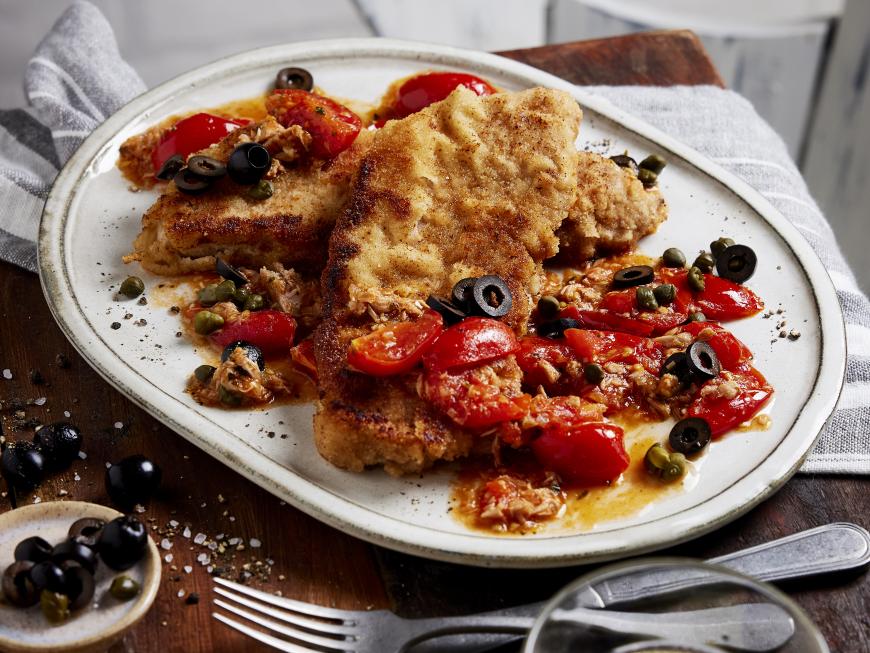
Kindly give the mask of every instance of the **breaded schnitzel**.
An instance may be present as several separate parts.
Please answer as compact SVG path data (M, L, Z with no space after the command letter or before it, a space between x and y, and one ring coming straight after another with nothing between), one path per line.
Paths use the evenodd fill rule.
M257 267L277 262L319 271L324 264L328 238L337 216L348 199L351 181L371 136L370 132L362 131L352 146L324 165L302 165L284 170L279 161L291 162L305 150L308 135L296 125L284 129L272 116L238 129L201 154L225 161L234 147L240 142L253 141L263 144L273 156L273 170L266 174L273 186L273 195L266 200L253 200L237 185L226 178L217 181L207 193L195 196L183 194L171 182L156 202L142 217L143 228L134 244L134 253L124 260L138 260L146 270L159 274L170 275L213 270L216 255L236 264Z
M321 392L315 419L315 441L322 455L337 466L357 470L382 463L390 473L418 472L437 461L462 457L487 440L463 429L418 397L416 375L375 379L347 369L347 347L352 338L370 331L377 322L390 322L421 313L427 295L445 295L461 278L489 274L502 276L513 294L513 307L503 320L518 330L525 328L541 280L542 262L557 252L556 232L575 200L578 156L574 143L582 114L576 102L564 92L539 88L480 97L461 87L444 100L400 121L391 121L377 133L362 159L348 208L340 218L330 238L328 263L323 275L324 320L314 336ZM520 372L512 355L488 367L507 394L519 390Z

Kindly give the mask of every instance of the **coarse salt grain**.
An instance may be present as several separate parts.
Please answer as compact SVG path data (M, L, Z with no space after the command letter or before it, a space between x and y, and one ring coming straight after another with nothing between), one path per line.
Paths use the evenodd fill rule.
M250 547L253 548L260 548L262 544L260 540L256 538L251 538L249 542Z
M199 545L203 544L206 540L207 538L206 534L199 532L194 538L194 543Z
M161 548L165 549L163 550L168 550L172 548L173 544L168 538L163 538L160 543Z
M87 459L87 454L83 451L79 451L78 456L81 460L83 460ZM108 464L106 465L110 466L110 464Z
M68 411L63 411L64 417L68 418L71 417L71 413Z
M164 560L166 563L170 563L172 562L174 558L173 554L169 553L164 556Z
M12 373L10 369L6 368L7 369L3 369L2 374L4 378L8 380L12 379Z
M123 423L119 421L118 421L114 423L114 428L119 430L122 429L123 429Z
M184 572L187 574L188 574L192 573L193 569L193 567L189 565L185 565L183 568Z
M146 511L145 507L140 504L136 504L134 507L134 512L138 513L140 514L145 512Z
M232 546L234 546L240 542L242 538L235 537L228 539L228 544Z
M105 466L107 469L111 467L113 463L107 462L106 461Z
M192 533L190 528L189 527L185 527L182 533L183 537L188 538L190 538Z
M202 553L197 556L197 561L199 562L203 565L208 565L211 559L210 555L209 555L205 553Z
M36 399L33 402L34 405L41 406L45 404L46 402L46 397L40 397Z
M185 595L185 590L181 589L179 591L178 589L177 596L179 598L183 598Z
M81 480L80 474L76 473L73 480L77 482Z
M179 522L178 521L173 519L169 521L169 526L174 529L178 527L179 526Z

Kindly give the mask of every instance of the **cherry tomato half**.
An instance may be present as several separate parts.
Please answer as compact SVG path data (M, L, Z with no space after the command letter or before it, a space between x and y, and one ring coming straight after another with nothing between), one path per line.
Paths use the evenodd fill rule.
M290 351L290 357L292 362L297 369L315 382L318 380L318 374L314 349L314 344L312 338L307 338L295 346Z
M625 450L623 440L624 434L622 429L614 424L604 423L584 423L566 428L556 427L544 430L542 434L532 442L531 447L537 459L546 469L554 471L566 482L581 485L602 485L617 479L629 466L629 457Z
M746 365L743 372L732 372L731 380L739 389L734 397L718 397L712 394L698 396L689 407L687 412L689 416L703 418L709 423L713 437L718 437L750 419L762 408L772 395L773 391L759 371Z
M349 147L354 142L361 128L361 119L350 109L328 98L300 89L278 89L266 98L266 109L283 126L299 125L312 136L310 152L313 157L320 159L331 159Z
M426 310L417 320L401 322L383 327L368 334L353 339L350 344L347 357L348 364L355 370L374 376L386 376L407 373L417 365L425 353L443 331L443 319L440 314L432 310Z
M469 74L453 72L434 72L418 75L404 82L398 90L396 101L391 112L393 118L403 118L447 97L454 90L460 85L468 88L480 96L496 93L496 89L483 79Z
M227 119L207 113L198 113L179 121L163 135L152 151L151 158L154 171L158 171L166 160L177 154L185 158L191 154L211 146L239 127L250 123L248 119Z
M660 335L686 321L687 315L669 306L662 311L642 311L638 309L636 301L636 288L626 290L609 292L603 297L598 311L585 311L586 317L579 321L590 328L600 328L625 332L643 336ZM573 317L567 313L572 309L578 310L574 306L570 306L563 310L563 317ZM622 315L613 315L616 312Z
M477 317L467 318L445 330L427 353L423 357L424 364L429 370L440 371L471 366L501 358L516 351L519 345L513 332L508 326L494 319Z
M686 270L663 269L661 272L663 279L675 285L677 290L676 306L682 312L702 311L708 319L724 321L748 317L761 311L765 307L762 301L751 289L712 274L704 274L705 288L703 292L694 292L689 289Z
M606 331L574 329L569 329L564 332L566 340L580 360L585 363L593 362L597 363L614 362L630 364L641 364L648 371L653 374L659 373L663 359L663 352L655 341L630 334Z
M549 365L561 372L568 362L576 359L574 352L567 344L550 339L533 336L527 336L520 339L516 359L523 373L523 380L526 385L532 387L542 385L548 388L552 385L547 369Z
M461 426L473 429L481 429L502 423L520 419L528 412L530 396L526 394L515 396L508 396L499 382L496 374L487 366L460 371L428 371L424 377L423 396L437 408Z
M558 427L571 428L589 422L601 422L607 407L602 404L593 403L572 395L551 397L537 395L531 398L528 416L523 420L522 426L526 429L540 428L545 429L550 429Z
M246 318L232 322L210 336L213 342L222 347L238 340L249 342L259 347L266 356L286 355L290 353L296 329L296 322L292 316L277 310L267 309L254 312L250 312Z

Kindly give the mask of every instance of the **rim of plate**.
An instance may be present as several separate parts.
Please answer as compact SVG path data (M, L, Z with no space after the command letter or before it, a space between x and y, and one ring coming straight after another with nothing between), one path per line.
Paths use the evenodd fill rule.
M315 518L370 542L414 555L471 565L521 568L552 567L605 560L643 553L698 537L744 514L780 488L798 470L833 411L843 385L846 359L845 325L833 285L823 264L794 226L757 191L698 152L605 100L544 71L492 54L437 45L389 39L368 38L315 41L267 47L227 57L178 76L137 97L116 112L86 138L61 171L49 195L39 227L38 256L42 288L53 316L74 347L105 380L170 428L259 485ZM69 206L89 172L92 160L103 154L110 140L130 122L150 114L180 90L216 84L226 73L290 61L299 62L362 56L410 60L507 77L522 86L544 86L568 91L583 105L681 159L740 198L774 229L800 264L815 299L821 336L819 367L811 393L790 428L766 459L717 495L686 510L647 523L606 531L528 539L446 532L392 518L345 499L297 475L237 438L227 441L227 432L214 421L192 412L176 398L157 388L116 355L90 326L78 303L67 273L64 236L69 225Z

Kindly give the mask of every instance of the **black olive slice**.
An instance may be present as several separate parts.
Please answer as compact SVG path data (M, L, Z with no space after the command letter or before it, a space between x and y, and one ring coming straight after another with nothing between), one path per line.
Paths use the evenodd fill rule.
M626 154L621 154L619 155L611 156L610 158L618 167L630 169L636 176L639 169L637 162L631 157Z
M249 281L246 276L239 271L239 270L225 262L222 258L216 256L216 262L215 267L216 271L222 278L233 281L237 287L247 285Z
M696 454L705 448L711 439L711 428L706 420L696 417L690 417L681 420L674 425L669 435L669 443L673 451L689 456Z
M737 244L725 248L719 255L716 260L716 268L719 276L737 283L742 283L749 279L753 274L755 270L757 261L757 257L755 253L750 247Z
M86 569L92 574L94 573L98 563L97 554L92 548L74 540L69 539L54 547L52 554L52 560L59 565L64 562L69 561L74 561Z
M445 324L450 325L457 323L467 317L465 313L448 300L443 300L431 295L426 299L426 304L433 310L439 313L442 317Z
M180 170L174 177L174 182L180 191L189 194L199 194L207 190L210 186L212 182L210 178L201 177L192 172L190 169L185 167Z
M30 577L30 572L34 565L31 561L17 561L5 569L2 578L2 591L7 601L16 607L28 607L37 603L39 599L39 593Z
M38 536L32 536L23 540L17 544L14 550L14 559L17 561L28 561L34 564L51 559L52 547L46 540Z
M221 361L225 362L236 348L242 348L246 356L258 365L258 367L261 371L265 369L265 360L262 352L258 346L245 341L240 340L229 343L224 349L221 355Z
M537 330L538 335L550 338L563 338L565 330L575 328L580 328L581 326L578 320L571 318L561 318L550 321L538 325Z
M69 606L71 610L78 610L88 605L93 598L95 591L95 582L93 574L79 564L72 561L69 561L61 565L64 572L64 592L71 602Z
M214 178L223 177L226 173L226 166L220 161L216 159L202 155L195 155L188 160L187 165L188 169L193 173L201 177Z
M164 181L168 181L174 178L177 173L184 167L184 158L180 155L176 154L168 158L162 165L159 171L155 175L156 178Z
M64 589L64 572L58 565L51 561L45 561L33 566L30 571L30 577L34 585L39 592L45 589L54 592L62 593Z
M652 267L644 265L634 266L622 269L615 273L613 280L613 285L618 288L625 288L643 285L650 283L654 280L654 271Z
M104 521L100 519L87 517L76 520L70 527L68 531L68 538L71 540L89 547L95 547L98 540L100 532L105 525Z
M696 377L702 380L714 378L720 374L721 370L721 365L715 352L711 346L704 342L696 341L686 349L686 358L689 369Z
M313 77L311 73L305 69L298 67L288 67L282 69L277 73L275 87L279 89L301 89L307 91L313 90Z
M508 314L512 306L512 295L506 283L498 275L485 275L477 279L474 283L472 291L472 308L474 312L485 317L500 318Z
M265 147L257 143L247 142L237 146L231 154L227 164L227 173L233 181L241 185L252 185L261 179L269 169L271 165L271 156Z
M662 365L660 375L669 374L675 376L682 384L688 381L691 373L689 367L686 352L678 352L669 356Z
M472 294L474 284L477 280L476 276L462 279L455 284L451 292L452 302L454 305L467 311L472 303Z

